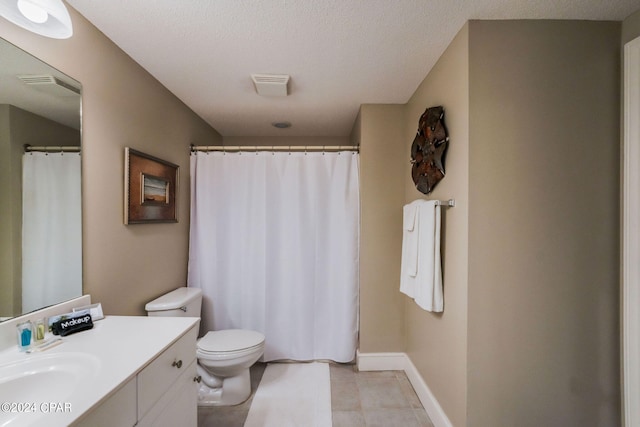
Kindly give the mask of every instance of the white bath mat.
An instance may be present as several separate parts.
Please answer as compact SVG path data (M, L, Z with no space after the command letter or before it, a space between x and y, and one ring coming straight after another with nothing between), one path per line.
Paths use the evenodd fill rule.
M283 363L269 364L264 373L253 400L244 427L332 427L330 376L328 363L313 363Z

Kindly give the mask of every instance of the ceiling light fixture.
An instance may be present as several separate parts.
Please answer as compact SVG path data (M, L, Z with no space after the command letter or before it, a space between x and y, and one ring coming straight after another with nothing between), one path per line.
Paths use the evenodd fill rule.
M61 0L0 0L0 15L11 22L25 29L40 35L47 37L59 39L65 39L71 37L73 33L71 18L65 6Z

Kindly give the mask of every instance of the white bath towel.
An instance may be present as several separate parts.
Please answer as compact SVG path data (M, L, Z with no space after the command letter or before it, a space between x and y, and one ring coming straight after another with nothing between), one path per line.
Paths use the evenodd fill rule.
M443 301L442 278L440 250L440 207L435 201L417 200L404 207L408 210L415 208L415 213L413 229L409 231L403 223L403 238L401 272L400 291L413 298L420 307L428 311L443 312ZM403 216L405 220L410 219L410 215L405 211Z

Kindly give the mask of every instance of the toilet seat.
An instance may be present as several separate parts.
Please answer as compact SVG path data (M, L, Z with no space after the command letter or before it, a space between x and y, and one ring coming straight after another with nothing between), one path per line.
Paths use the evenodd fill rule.
M197 357L217 359L218 358L227 358L240 357L246 354L249 354L263 347L265 338L263 334L255 331L236 329L213 331L209 332L197 342Z

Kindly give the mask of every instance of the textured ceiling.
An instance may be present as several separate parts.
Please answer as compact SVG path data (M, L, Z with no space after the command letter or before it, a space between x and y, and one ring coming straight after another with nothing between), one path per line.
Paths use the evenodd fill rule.
M622 20L639 8L638 0L299 0L165 0L143 1L121 0L67 0L70 4L186 104L224 136L349 136L360 105L364 103L405 103L465 22L470 19L559 19ZM290 95L282 98L257 96L251 78L252 73L291 74ZM293 127L283 130L275 129L269 124L276 121L291 121Z

